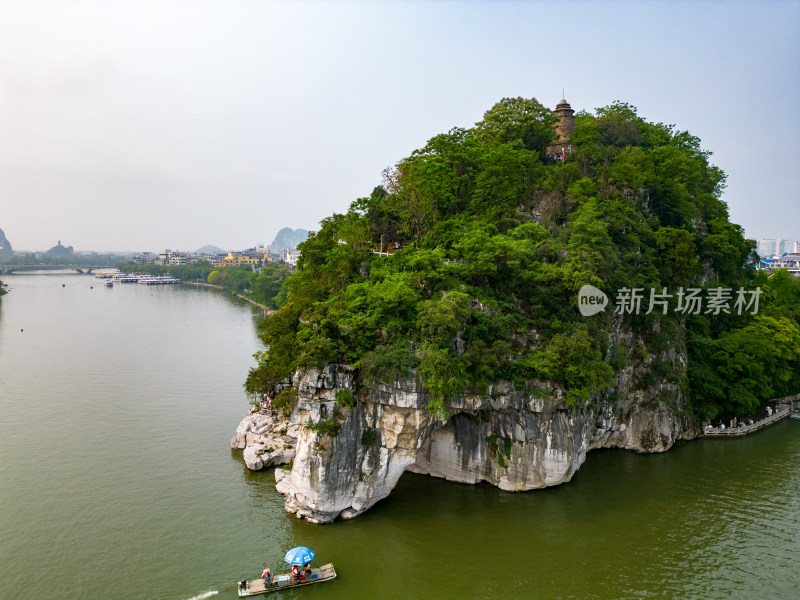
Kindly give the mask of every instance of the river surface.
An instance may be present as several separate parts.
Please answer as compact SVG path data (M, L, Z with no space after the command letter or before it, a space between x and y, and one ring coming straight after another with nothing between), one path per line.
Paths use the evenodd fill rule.
M317 563L333 562L340 577L333 582L274 595L275 599L432 598L797 598L800 585L800 422L787 420L744 439L695 441L658 456L615 450L593 452L570 483L537 492L511 494L489 487L456 484L406 473L390 498L355 520L319 527L286 515L271 471L250 473L229 441L249 406L242 385L257 349L256 324L261 313L250 305L213 290L192 287L119 284L107 289L91 276L56 274L6 275L11 292L0 300L0 598L143 599L236 598L234 581L258 576L265 565L281 569L284 550L301 543L317 551Z

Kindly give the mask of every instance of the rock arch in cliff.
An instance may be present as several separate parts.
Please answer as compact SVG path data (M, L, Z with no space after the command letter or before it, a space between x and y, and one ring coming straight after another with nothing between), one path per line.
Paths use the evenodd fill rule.
M695 432L667 406L641 394L618 394L623 399L597 408L569 409L558 391L553 392L540 382L530 382L525 389L517 389L508 382L498 382L484 395L462 395L449 404L450 416L445 420L434 417L426 408L428 399L415 375L395 378L392 383L380 383L361 395L353 408L336 407L337 390L354 390L355 370L343 365L330 365L297 373L292 381L298 392L298 403L291 418L295 424L316 423L339 410L344 418L336 435L328 435L315 428L300 426L295 457L291 471L276 470L279 491L286 496L286 510L318 524L355 517L389 495L405 470L465 483L487 482L508 491L523 491L568 482L594 447L618 447L644 451L667 450L679 437L692 437ZM363 444L366 429L376 432L373 443ZM642 439L659 440L655 446L643 447Z

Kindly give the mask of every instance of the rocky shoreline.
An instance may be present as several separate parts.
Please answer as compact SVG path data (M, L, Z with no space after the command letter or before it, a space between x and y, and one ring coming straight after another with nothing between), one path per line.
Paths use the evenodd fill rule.
M252 414L241 421L231 447L243 449L246 466L254 470L292 462L291 470L275 469L277 490L285 496L286 511L318 524L358 516L389 495L405 470L463 483L486 482L507 491L524 491L567 483L585 460L588 451L600 448L621 448L642 452L663 452L678 440L695 438L699 433L696 424L682 415L671 385L663 381L650 390L635 389L629 368L619 373L616 391L605 400L600 399L580 409L568 407L561 391L539 381L529 381L522 390L507 382L497 382L483 395L463 395L450 402L448 419L437 418L427 410L428 398L414 373L360 391L352 406L337 401L337 392L344 390L355 395L355 370L340 364L296 373L291 386L297 391L297 402L287 420Z
M243 449L243 458L248 469L256 471L273 466L289 464L295 458L298 430L298 426L290 424L288 420L277 416L253 413L245 417L239 425L231 441L232 449Z

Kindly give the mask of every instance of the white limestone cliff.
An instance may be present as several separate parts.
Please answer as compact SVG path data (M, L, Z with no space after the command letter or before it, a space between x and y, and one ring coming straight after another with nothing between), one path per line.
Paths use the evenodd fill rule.
M591 449L617 447L648 453L668 450L676 440L696 437L696 427L677 410L681 392L673 385L662 382L645 389L635 389L632 366L619 371L615 393L579 409L567 407L560 389L551 389L543 382L529 381L524 389L516 389L510 382L497 382L483 395L462 395L449 404L449 419L436 418L426 408L428 398L414 374L361 391L353 408L336 404L337 390L354 390L356 372L348 366L332 365L296 373L293 382L299 397L289 423L298 442L291 471L276 470L277 490L285 495L286 511L319 524L357 516L390 494L405 470L465 483L487 482L508 491L523 491L569 482ZM306 426L326 419L342 424L336 435L329 435ZM257 426L242 424L233 441L234 447L242 447L242 440L256 434ZM268 462L246 459L249 468L263 468Z
M231 448L236 449L242 449L245 463L250 470L259 470L271 466L287 464L295 457L295 451L299 426L290 424L286 419L255 413L247 416L239 425L234 436L231 441Z

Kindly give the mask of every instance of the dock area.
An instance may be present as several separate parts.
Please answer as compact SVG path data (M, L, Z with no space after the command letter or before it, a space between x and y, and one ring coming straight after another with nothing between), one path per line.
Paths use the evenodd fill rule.
M95 273L95 277L116 283L136 283L148 285L155 285L174 284L181 283L180 279L172 277L166 274L160 276L156 276L145 274L125 273L114 271L99 271Z
M733 437L744 436L756 432L790 416L796 407L800 407L800 402L797 402L799 394L776 400L775 405L775 410L772 414L750 424L740 425L733 427L724 426L724 428L707 426L703 431L703 435L709 437Z

